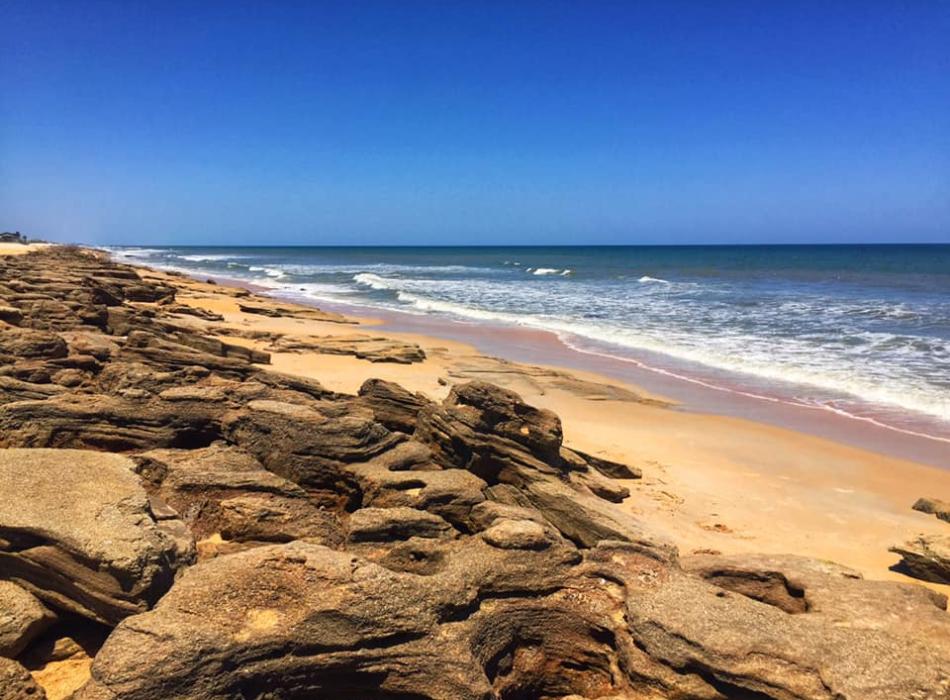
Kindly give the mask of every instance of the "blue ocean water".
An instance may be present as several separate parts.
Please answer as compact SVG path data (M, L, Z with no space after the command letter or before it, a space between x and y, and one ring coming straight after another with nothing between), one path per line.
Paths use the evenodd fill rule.
M778 386L782 397L858 414L868 406L877 417L907 413L950 423L950 245L857 245L851 246L489 247L401 248L239 247L112 248L120 259L199 274L240 279L266 286L280 297L362 306L551 330L576 349L619 357L666 357L681 371L709 381L731 381L761 392Z

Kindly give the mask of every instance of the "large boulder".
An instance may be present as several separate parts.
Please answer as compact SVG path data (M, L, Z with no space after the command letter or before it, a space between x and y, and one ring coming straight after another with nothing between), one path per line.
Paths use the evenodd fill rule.
M54 608L70 611L107 624L114 624L124 617L146 610L172 585L176 572L193 558L193 544L172 536L152 515L146 495L129 459L116 455L74 450L34 449L0 449L0 480L6 493L15 497L0 499L0 577L17 583Z
M450 700L486 700L492 690L478 651L482 643L472 638L475 627L468 618L480 616L480 602L521 596L536 608L535 593L560 586L576 554L554 546L542 551L496 549L473 538L466 548L444 553L439 569L426 576L394 570L360 557L301 542L262 547L208 561L190 568L153 611L126 620L113 632L93 664L92 679L76 700L149 700L172 697L182 700L245 697L306 698L428 698Z

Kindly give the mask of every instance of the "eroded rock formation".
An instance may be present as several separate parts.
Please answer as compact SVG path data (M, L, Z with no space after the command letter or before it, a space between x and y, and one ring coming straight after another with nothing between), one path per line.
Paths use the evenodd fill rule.
M0 261L0 502L0 599L15 613L0 618L0 653L34 667L54 662L79 620L95 628L78 659L95 657L74 700L294 700L347 697L500 700L559 698L846 700L940 699L950 697L950 627L945 598L920 586L866 581L844 567L790 556L681 557L666 536L613 505L630 493L617 479L637 478L639 470L565 448L558 416L526 404L512 392L480 381L456 385L443 403L378 380L367 381L356 397L329 392L316 381L267 371L268 354L221 340L220 315L188 312L172 278L148 275L84 250L53 248ZM274 304L244 291L235 294L244 312L346 323L343 317ZM0 698L43 697L19 662L0 658ZM42 630L54 651L31 649Z

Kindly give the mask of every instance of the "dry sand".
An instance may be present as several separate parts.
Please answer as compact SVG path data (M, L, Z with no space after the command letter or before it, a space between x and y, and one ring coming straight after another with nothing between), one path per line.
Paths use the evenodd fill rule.
M0 242L0 256L9 255L21 255L32 251L41 249L49 246L51 244L45 243L30 243L26 244L20 243L14 243Z
M464 344L426 336L385 332L393 340L418 343L427 353L426 361L409 365L370 362L353 357L313 353L272 353L272 369L314 378L330 389L354 393L367 378L380 377L441 400L452 384L479 378L516 390L527 402L554 410L563 420L566 445L642 468L644 479L627 482L632 494L621 506L670 533L683 553L695 551L795 553L838 562L856 568L869 578L914 581L888 568L900 559L887 548L923 532L946 533L947 524L910 508L915 499L924 495L950 500L950 471L881 455L801 433L741 419L690 412L613 379L590 373L513 363L484 355ZM181 302L224 314L226 327L237 333L260 331L297 335L380 334L373 319L356 319L358 326L240 313L231 288L174 277L174 284L186 287ZM269 343L227 334L227 340L263 349ZM948 594L950 586L926 584Z

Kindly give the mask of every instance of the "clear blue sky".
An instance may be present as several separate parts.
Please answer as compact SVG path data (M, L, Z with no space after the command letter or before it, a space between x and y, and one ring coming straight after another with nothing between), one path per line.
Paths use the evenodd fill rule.
M0 226L55 239L101 243L312 244L377 244L950 241L950 2L867 0L856 2L459 2L453 1L229 2L64 2L0 0Z

